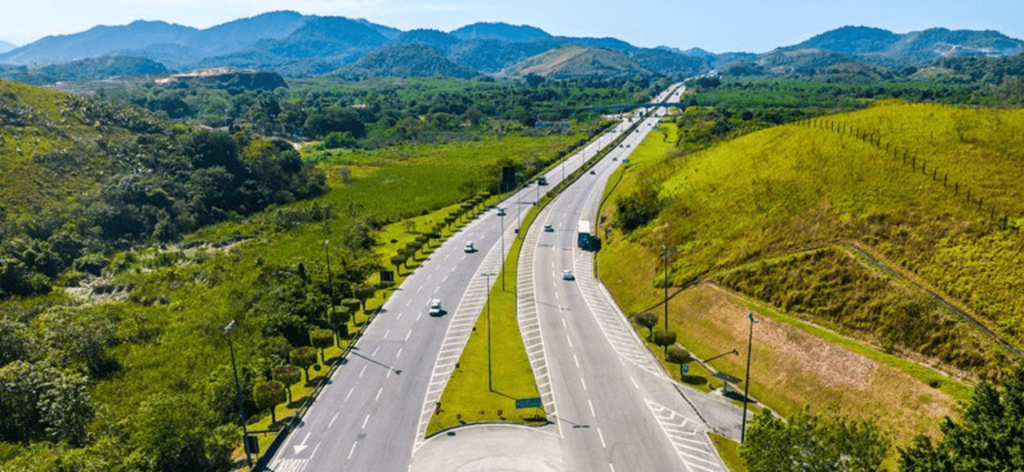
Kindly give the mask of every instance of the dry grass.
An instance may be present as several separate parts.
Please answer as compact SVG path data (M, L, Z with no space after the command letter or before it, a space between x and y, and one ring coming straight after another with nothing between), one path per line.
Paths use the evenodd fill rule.
M954 399L940 390L932 388L904 372L877 360L807 333L789 324L771 318L771 313L760 312L754 315L762 321L755 326L751 364L751 395L773 410L789 416L808 404L814 413L836 412L857 419L873 419L894 433L899 444L906 445L917 432L937 436L939 421L945 416L954 414ZM701 285L681 293L670 301L670 322L677 330L679 342L702 358L712 358L735 348L740 354L720 357L710 363L718 370L740 377L744 376L746 344L750 325L746 314L751 310L742 300L712 285Z

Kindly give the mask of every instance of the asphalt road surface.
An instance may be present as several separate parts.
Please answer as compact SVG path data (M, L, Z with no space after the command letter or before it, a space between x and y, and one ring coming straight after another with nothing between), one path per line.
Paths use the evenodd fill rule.
M519 191L501 204L508 209L504 223L505 233L501 234L502 219L493 210L470 223L434 252L394 293L359 341L344 365L339 367L306 415L268 462L267 470L282 472L343 470L364 471L405 471L411 469L413 453L423 442L423 434L435 396L439 397L484 301L488 286L499 281L482 274L498 272L502 258L500 241L504 236L506 252L521 218L521 206L531 204L551 186L537 188L535 184ZM546 176L550 185L555 184L628 129L626 121L595 140ZM429 299L441 299L447 312L444 316L432 317L427 314ZM466 254L463 249L467 241L473 241L478 251Z

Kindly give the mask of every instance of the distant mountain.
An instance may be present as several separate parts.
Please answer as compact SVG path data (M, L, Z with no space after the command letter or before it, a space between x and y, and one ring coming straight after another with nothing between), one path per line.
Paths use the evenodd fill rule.
M898 34L882 29L857 26L848 26L823 33L796 45L785 47L760 55L757 60L758 64L770 70L794 72L808 72L846 62L858 62L892 68L914 67L931 64L940 59L967 56L1005 57L1024 53L1024 41L1008 37L995 31L954 31L938 28L904 34Z
M555 48L560 45L552 44L552 40L541 40L526 42L511 42L494 39L477 39L458 43L450 48L448 58L454 62L473 68L485 73L495 73L527 58Z
M452 47L461 42L460 39L450 34L435 30L429 29L416 29L401 34L391 41L397 44L418 44L428 46L436 52L442 54L447 54Z
M819 49L839 53L855 54L872 53L877 53L885 51L901 40L901 36L887 30L876 28L852 26L847 26L817 35L806 41L784 49Z
M505 70L505 74L517 76L536 75L553 79L602 78L630 79L637 76L652 77L658 74L639 64L636 60L621 52L604 49L579 46L566 46L531 57Z
M401 30L395 28L377 24L368 21L364 19L357 19L353 21L355 21L363 24L379 33L386 38L390 40L395 38L402 34Z
M92 58L61 64L56 64L31 68L19 66L0 73L0 78L36 85L51 84L59 82L101 80L121 76L133 76L167 74L167 68L162 64L143 58L119 56L108 56L100 58Z
M556 37L553 41L566 45L578 45L588 47L594 47L623 52L630 52L639 50L639 48L619 39L607 37L601 38L591 38L585 37L581 38L567 37Z
M17 48L17 46L13 44L4 41L0 41L0 53L4 53L13 49Z
M453 31L450 34L461 40L490 39L495 39L512 42L525 42L540 39L546 39L551 37L551 35L538 28L530 26L516 26L503 23L482 23L468 25Z
M404 31L360 19L308 16L290 11L278 11L241 19L202 30L160 22L139 21L123 26L99 26L81 33L46 38L0 54L1 75L34 81L75 77L95 66L110 64L110 72L98 75L117 76L138 66L147 71L157 66L133 59L122 62L84 62L67 69L38 69L45 64L61 64L88 58L115 56L145 59L175 72L225 67L271 71L291 78L331 74L356 78L382 76L431 76L472 77L483 74L516 74L523 70L554 77L593 77L607 72L610 77L661 76L680 78L717 70L728 75L799 74L865 80L935 64L936 60L960 57L1004 57L1024 53L1024 42L993 31L954 31L938 28L904 34L863 26L846 26L814 36L806 41L758 55L742 52L715 54L699 48L683 50L671 47L639 48L617 38L581 38L553 36L534 26L499 23L474 23L447 33L428 29Z
M198 33L198 29L162 22L136 21L126 26L98 26L84 32L70 35L50 36L0 55L0 62L21 65L41 65L68 62L86 58L104 56L118 50L131 47L142 48L152 45L167 43L187 43Z
M348 79L363 79L373 77L447 77L467 79L480 75L475 69L452 62L427 45L421 44L404 44L396 43L371 51L352 64L339 69L335 74Z
M240 19L203 30L160 22L137 21L125 26L99 26L82 33L60 36L51 36L0 55L0 63L6 63L27 65L61 63L79 59L117 54L142 57L175 65L185 64L206 57L230 53L243 49L263 39L280 39L286 37L315 17L304 16L294 12L285 11L262 14L251 18Z
M704 58L684 55L660 49L640 49L628 54L640 65L657 74L680 79L698 75L710 69L708 62Z
M312 19L284 39L278 40L263 40L240 52L205 59L192 66L201 68L230 67L275 71L287 76L303 76L324 74L355 61L364 54L387 43L387 38L365 22L339 17L324 17Z

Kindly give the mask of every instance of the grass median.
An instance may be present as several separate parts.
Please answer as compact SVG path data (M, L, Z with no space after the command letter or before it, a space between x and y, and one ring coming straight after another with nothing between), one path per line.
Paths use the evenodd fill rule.
M494 284L490 292L489 300L478 318L470 337L454 370L427 429L427 436L451 428L467 424L497 422L528 424L545 424L547 420L542 408L516 409L516 398L540 397L518 326L516 305L518 257L523 240L517 237L512 245L504 266L505 283L503 290L500 272L494 276ZM533 207L524 218L521 231L525 231L536 217L538 207ZM487 326L489 318L491 326L490 356L488 352Z

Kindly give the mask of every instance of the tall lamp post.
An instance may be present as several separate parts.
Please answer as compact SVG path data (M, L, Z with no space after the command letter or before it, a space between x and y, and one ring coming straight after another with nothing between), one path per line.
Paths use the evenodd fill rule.
M335 320L334 312L335 298L333 290L333 280L329 257L329 240L325 240L324 244L325 250L325 257L328 275L330 305L331 323ZM336 336L338 330L338 326L335 326ZM340 338L337 343L340 347Z
M662 247L664 255L664 328L667 332L669 328L668 323L668 293L669 289L668 266L668 245L663 245Z
M517 217L516 238L520 237L521 229L521 199L522 193L521 188L517 188L516 192L517 200Z
M493 393L492 378L491 335L490 306L490 285L489 280L491 276L495 276L497 274L491 273L480 274L486 277L486 287L487 291L486 308L486 323L487 345L488 384L488 391Z
M231 358L237 397L239 405L239 413L243 431L243 448L245 451L248 465L251 470L252 462L250 451L248 445L248 436L243 405L243 398L241 392L233 350L230 334L235 325L235 320L232 320L228 325L223 328L223 334L228 338L230 356Z
M747 413L748 394L750 382L750 362L751 358L752 336L753 325L761 321L754 319L752 311L747 315L750 320L750 328L748 340L748 351L745 382L744 391L744 403L742 420L741 425L741 439L740 443L742 444L745 438L745 425Z
M501 231L500 235L501 247L501 273L502 291L505 291L505 270L504 263L505 257L504 234L504 214L498 214L501 222Z

